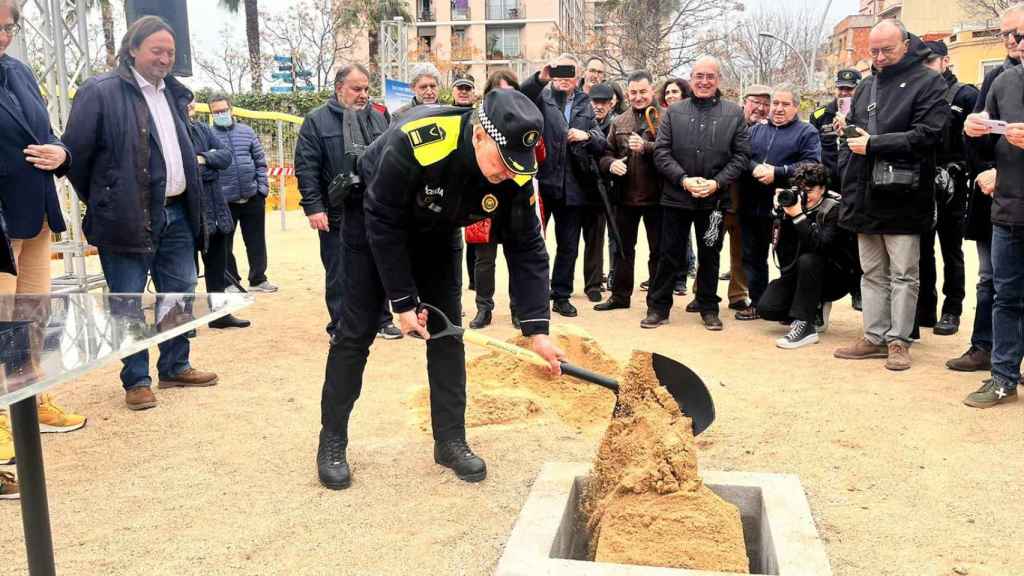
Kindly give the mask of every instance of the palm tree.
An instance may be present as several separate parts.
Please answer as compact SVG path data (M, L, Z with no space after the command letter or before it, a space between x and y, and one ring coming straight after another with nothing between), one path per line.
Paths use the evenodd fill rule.
M262 89L262 73L259 24L258 4L257 0L244 0L246 27L246 34L249 53L252 88L253 92L260 93ZM220 5L234 13L238 13L243 0L219 0Z

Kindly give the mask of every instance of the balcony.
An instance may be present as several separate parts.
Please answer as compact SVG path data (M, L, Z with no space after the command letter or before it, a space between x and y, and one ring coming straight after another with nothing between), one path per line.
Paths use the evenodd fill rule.
M466 21L471 20L470 4L469 0L451 0L451 21Z
M524 10L517 0L488 0L486 7L486 20L517 20L525 18Z

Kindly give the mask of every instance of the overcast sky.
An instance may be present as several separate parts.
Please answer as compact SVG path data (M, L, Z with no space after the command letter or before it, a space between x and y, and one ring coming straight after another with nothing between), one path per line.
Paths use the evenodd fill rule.
M216 46L223 41L221 31L225 23L231 24L233 37L244 40L244 18L242 14L232 14L220 7L216 0L187 0L189 12L190 30L193 46L193 52L200 51ZM856 12L859 4L858 0L833 0L829 16L829 24L833 24L845 16ZM286 11L295 0L260 0L261 9L270 12ZM748 9L766 8L779 5L779 0L744 0ZM822 6L829 0L804 0L804 5L810 7ZM195 78L196 84L205 84L202 78ZM799 4L800 0L796 0L794 4Z

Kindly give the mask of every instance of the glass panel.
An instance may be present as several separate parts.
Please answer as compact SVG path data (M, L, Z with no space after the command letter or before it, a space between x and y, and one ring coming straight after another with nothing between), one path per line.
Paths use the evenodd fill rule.
M110 362L133 354L204 325L215 319L250 305L254 301L249 294L97 294L76 293L57 295L0 295L0 406L11 404L46 390Z
M465 20L470 20L470 0L451 0L451 19L456 21Z
M487 32L487 58L490 60L500 60L516 58L520 58L519 28L490 28Z
M487 0L486 7L486 19L491 20L520 19L524 17L518 0Z

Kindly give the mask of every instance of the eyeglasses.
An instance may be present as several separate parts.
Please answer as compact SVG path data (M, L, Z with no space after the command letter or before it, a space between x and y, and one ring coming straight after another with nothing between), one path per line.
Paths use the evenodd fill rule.
M1000 36L1006 39L1012 39L1018 44L1024 42L1024 32L1016 31L1006 31L1004 32L1000 32Z
M18 24L7 24L9 25L0 26L0 32L6 33L9 36L14 36L18 34L21 30L21 26Z
M455 89L461 91L472 91L473 87L472 86L464 85L455 86Z
M872 57L876 57L880 55L891 56L895 53L899 46L889 46L889 47L869 49L869 52Z
M713 81L718 78L717 74L711 73L698 73L692 75L692 80L703 81Z

